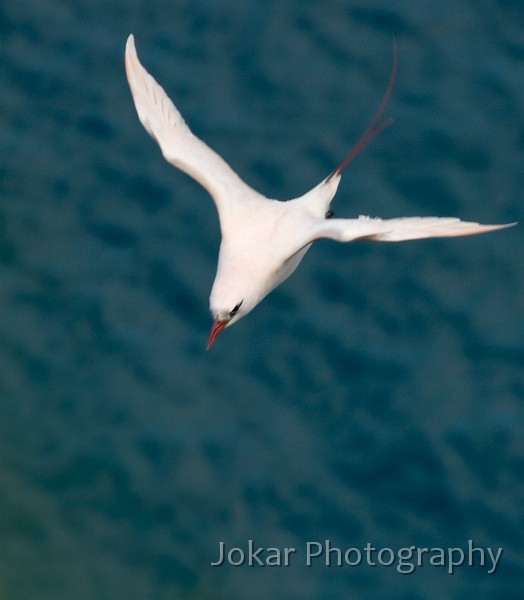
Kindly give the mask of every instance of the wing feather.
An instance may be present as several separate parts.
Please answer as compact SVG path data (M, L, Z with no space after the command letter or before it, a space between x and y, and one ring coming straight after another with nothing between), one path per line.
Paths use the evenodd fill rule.
M356 219L331 219L318 222L313 239L329 238L342 242L347 242L364 239L373 241L392 242L427 238L463 236L480 234L512 226L517 223L497 225L484 225L474 222L461 221L460 219L452 217L414 217L387 219L373 218L362 216Z
M189 175L202 185L212 196L220 214L224 208L247 194L257 194L231 168L218 154L192 133L181 115L163 89L145 69L138 59L134 42L134 36L130 34L126 46L125 59L126 73L138 115L141 122L150 135L156 140L166 160Z

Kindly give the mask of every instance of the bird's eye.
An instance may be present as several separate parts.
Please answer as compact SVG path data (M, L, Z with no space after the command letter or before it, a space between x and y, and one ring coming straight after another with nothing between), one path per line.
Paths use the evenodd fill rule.
M241 306L243 302L243 300L235 306L230 312L230 317L233 317L237 313Z

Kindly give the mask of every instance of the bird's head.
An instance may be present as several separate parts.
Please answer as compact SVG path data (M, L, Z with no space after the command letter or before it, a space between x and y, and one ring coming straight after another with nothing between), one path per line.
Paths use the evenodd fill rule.
M210 311L214 320L208 340L207 347L208 350L222 331L248 314L278 285L293 271L303 255L304 251L300 251L290 258L283 257L281 252L273 251L271 247L260 250L260 243L256 244L251 248L249 238L245 244L247 248L233 248L233 252L228 252L229 248L222 241L218 266L209 301Z
M223 329L231 325L247 314L251 309L243 299L239 299L238 301L229 302L228 304L220 304L221 308L212 303L210 307L211 314L214 318L207 345L207 349L209 349Z
M247 260L239 260L239 256L229 257L222 246L216 276L214 281L209 300L210 311L213 319L213 324L209 336L207 346L208 350L222 331L250 313L275 286L275 280L274 276L275 268L271 263L268 267L266 255L249 254Z

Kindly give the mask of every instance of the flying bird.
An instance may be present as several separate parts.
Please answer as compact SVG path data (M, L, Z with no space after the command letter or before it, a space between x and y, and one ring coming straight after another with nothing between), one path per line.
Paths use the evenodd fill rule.
M207 343L208 350L221 332L245 316L268 294L292 274L313 242L321 238L328 238L341 242L360 240L391 242L424 238L462 236L484 233L513 225L483 225L454 218L418 217L383 219L364 216L346 219L334 218L330 205L339 185L343 168L382 131L392 123L391 119L380 121L393 87L397 66L397 54L395 45L393 64L387 90L373 119L344 161L326 178L304 195L288 201L269 199L246 184L218 154L193 134L164 90L139 62L131 34L126 43L125 64L127 77L140 121L150 135L156 140L166 160L192 177L206 189L214 200L219 218L222 237L219 251L217 271L210 296L210 312L214 319Z

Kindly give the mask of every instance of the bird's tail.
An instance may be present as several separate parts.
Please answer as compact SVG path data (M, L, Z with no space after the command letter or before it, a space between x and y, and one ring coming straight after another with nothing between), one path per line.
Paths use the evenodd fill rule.
M387 88L380 105L373 118L364 132L343 161L327 178L327 182L333 177L340 174L345 167L374 139L393 122L393 118L388 118L383 121L379 122L383 112L388 102L395 82L397 67L397 46L394 40L394 46L393 63L389 81Z

